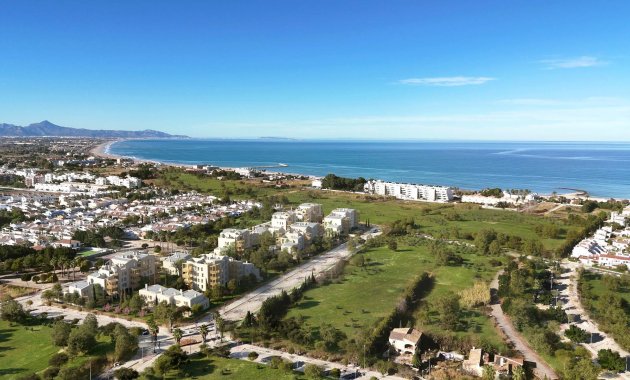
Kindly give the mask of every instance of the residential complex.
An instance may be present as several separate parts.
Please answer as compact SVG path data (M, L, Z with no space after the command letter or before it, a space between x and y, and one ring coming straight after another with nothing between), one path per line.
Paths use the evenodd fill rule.
M625 265L630 267L630 227L627 222L630 217L630 206L625 208L622 212L613 212L606 226L599 229L590 237L583 240L572 249L572 257L587 265L597 265L609 267L615 267L621 265Z
M413 184L396 183L392 182L376 181L372 180L367 182L364 187L365 192L372 194L394 197L398 199L407 200L435 202L448 202L453 200L453 189L450 187Z
M357 211L353 209L341 208L333 210L330 214L325 217L323 221L325 232L330 235L347 235L350 231L358 226L359 216Z
M239 280L244 277L252 275L256 278L260 280L260 272L253 264L240 261L230 257L211 254L207 254L198 257L192 258L183 263L182 272L182 277L189 288L201 291L205 291L215 287L224 286L231 280Z
M126 253L121 253L115 256L108 262L95 272L88 274L86 281L90 285L98 284L109 295L116 295L138 289L143 282L154 283L156 279L156 257L149 254L138 252L130 252Z
M196 305L202 310L209 308L209 300L204 294L194 290L180 290L164 287L158 284L149 286L147 283L145 287L139 290L139 294L145 301L148 305L155 305L162 302L179 307L187 307L191 309Z

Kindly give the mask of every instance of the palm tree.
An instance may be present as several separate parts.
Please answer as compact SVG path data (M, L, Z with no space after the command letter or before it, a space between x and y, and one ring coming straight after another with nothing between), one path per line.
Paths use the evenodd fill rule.
M200 334L202 339L203 344L206 344L207 336L209 332L209 329L207 324L202 324L199 329Z
M173 337L175 338L177 345L179 345L183 335L183 331L179 328L177 328L173 330Z
M223 333L225 325L225 322L222 317L221 318L220 316L215 319L216 327L217 330L220 336L221 342L223 338Z

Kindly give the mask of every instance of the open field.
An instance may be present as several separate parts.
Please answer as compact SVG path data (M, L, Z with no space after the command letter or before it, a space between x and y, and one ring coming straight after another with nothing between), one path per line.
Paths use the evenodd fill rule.
M316 328L327 322L342 331L351 338L373 327L378 320L394 310L403 291L417 276L426 271L433 274L435 279L434 287L425 299L429 303L450 291L457 292L473 285L479 279L489 281L496 271L488 262L490 258L466 254L463 266L438 266L433 258L424 246L412 247L405 246L394 252L385 247L373 249L364 253L368 264L364 269L350 264L346 267L341 281L315 288L306 292L303 299L288 312L288 317L303 317L307 326ZM502 339L498 335L488 315L475 311L466 311L462 317L462 329L457 335L475 334L497 346L503 345ZM425 325L418 326L421 330L439 332L441 328L432 321Z
M469 204L441 204L393 200L364 195L338 192L303 190L286 194L292 203L313 202L324 204L325 213L337 207L355 208L360 211L362 221L368 220L373 224L387 224L397 220L411 217L420 225L423 232L430 234L437 234L450 230L457 229L461 235L473 233L483 229L492 229L496 232L518 236L525 240L532 239L540 239L546 249L552 250L562 244L566 231L562 232L557 239L540 238L535 231L536 225L555 224L562 229L569 230L576 227L566 226L562 220L509 211L483 209L478 206Z
M305 379L305 377L296 373L288 373L278 369L271 368L266 365L249 362L237 359L229 359L217 357L204 358L197 355L191 357L190 362L182 367L180 375L174 371L166 375L164 379L193 379L206 380L223 379L246 380L254 379L261 380L298 380Z
M282 189L276 188L274 184L265 184L260 181L255 179L247 180L221 180L207 176L200 176L179 170L163 171L158 179L152 181L155 185L186 191L194 190L203 193L209 193L213 195L221 197L227 190L230 194L230 198L235 199L249 199L263 197L273 195L277 195Z
M24 326L15 324L11 325L9 322L0 320L0 378L13 379L28 373L41 371L47 367L49 357L60 349L52 345L51 337L51 328L46 326Z
M30 373L38 373L48 368L48 360L55 353L62 350L53 345L51 335L52 327L36 324L28 325L10 324L9 322L0 320L0 379L14 379ZM77 367L87 362L90 358L105 357L115 349L109 337L98 336L96 344L89 355L72 357L64 367Z

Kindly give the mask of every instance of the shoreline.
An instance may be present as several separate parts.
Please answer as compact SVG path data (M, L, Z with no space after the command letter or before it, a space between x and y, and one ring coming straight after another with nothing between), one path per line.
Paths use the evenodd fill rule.
M190 168L196 168L196 164L188 164L169 162L165 162L157 160L140 159L136 157L119 155L111 153L110 150L111 146L116 143L134 139L122 138L113 140L109 140L95 146L89 151L94 156L106 159L131 159L138 163L148 163L167 167ZM564 188L566 190L573 190L568 193L558 193L559 196L563 196L569 199L588 199L603 202L613 199L619 201L628 200L628 198L609 197L599 196L588 196L584 197L579 193L585 190L575 191L578 189ZM324 177L311 174L306 174L272 171L264 171L269 174L288 175L305 176L314 179L320 179ZM218 167L223 170L233 170L245 167ZM549 197L553 195L551 194L539 194L544 197ZM466 189L462 190L479 192L481 189L474 190ZM441 186L448 186L446 185L438 185Z

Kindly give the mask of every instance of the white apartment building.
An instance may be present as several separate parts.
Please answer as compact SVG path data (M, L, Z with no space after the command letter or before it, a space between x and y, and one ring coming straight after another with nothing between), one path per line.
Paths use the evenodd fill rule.
M290 231L299 233L305 236L305 238L309 241L323 237L324 233L322 225L320 223L310 222L296 222L291 225Z
M167 288L157 284L152 286L147 285L138 292L141 297L150 305L155 305L164 301L168 304L174 305L178 307L183 307L183 306L191 308L196 305L199 305L203 311L209 307L209 300L204 294L194 290L188 290L184 291L171 288Z
M288 232L283 235L280 239L281 244L280 245L282 250L285 250L289 252L298 251L302 251L305 247L305 240L304 236L300 233L296 232Z
M292 211L288 211L286 212L277 212L272 215L271 226L272 230L277 231L281 233L288 230L289 226L293 223L297 221L296 213Z
M306 222L321 223L323 220L323 209L321 204L309 203L305 203L300 205L299 205L295 211L296 219L301 222Z
M182 263L186 261L192 257L189 253L185 252L175 252L167 257L161 259L162 267L168 274L172 275L177 276L181 275L178 266L178 262L182 261Z
M137 289L143 279L150 281L154 280L156 272L156 265L155 256L146 254L139 252L130 252L126 253L121 253L113 257L107 264L103 266L96 272L92 273L87 276L87 281L91 284L98 284L104 289L107 294L113 294L131 290Z
M183 272L182 276L186 284L193 289L200 291L205 291L211 288L219 286L224 286L232 279L238 280L246 276L253 275L260 280L260 271L252 264L239 261L227 256L211 254L207 254L199 257L189 259L183 265Z
M365 192L378 195L388 196L392 196L398 199L437 202L448 202L453 200L453 189L449 187L399 183L379 181L368 181L364 187Z
M242 252L243 250L251 248L253 246L252 241L249 230L245 229L235 229L231 228L229 229L224 229L220 234L218 240L218 245L217 250L220 252L229 247L229 246L233 246L237 252Z
M92 285L86 280L83 280L74 282L68 284L66 289L65 289L64 293L74 294L78 294L80 297L84 297L88 299L92 299L93 297Z
M357 210L345 208L340 208L332 211L329 215L325 217L323 221L325 232L332 235L346 235L354 228L358 227L359 216Z

